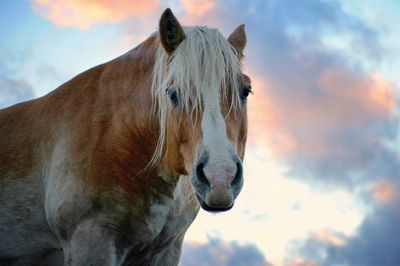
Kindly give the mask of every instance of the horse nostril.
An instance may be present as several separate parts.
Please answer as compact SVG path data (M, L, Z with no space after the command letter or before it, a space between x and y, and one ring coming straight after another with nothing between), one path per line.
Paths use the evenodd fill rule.
M196 174L199 182L200 182L208 187L210 187L210 183L208 179L206 177L203 170L204 166L204 165L205 164L201 163L197 165L196 170Z
M243 177L243 170L242 165L239 161L237 164L236 162L237 170L237 171L233 180L231 183L231 186L234 188L241 185L242 179L243 181L242 175Z

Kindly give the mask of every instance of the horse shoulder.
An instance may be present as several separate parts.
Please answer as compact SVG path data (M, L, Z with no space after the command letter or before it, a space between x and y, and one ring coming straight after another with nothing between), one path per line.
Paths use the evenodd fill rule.
M0 218L0 259L10 257L13 261L21 259L27 254L39 255L60 247L57 240L47 225L42 202L42 171L43 153L42 144L48 141L47 131L41 127L39 100L33 100L9 107L0 111ZM29 240L25 237L29 235Z

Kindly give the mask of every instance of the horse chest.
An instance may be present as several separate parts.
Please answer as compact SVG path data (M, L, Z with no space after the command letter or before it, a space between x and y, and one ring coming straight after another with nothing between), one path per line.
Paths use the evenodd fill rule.
M161 202L153 203L149 208L149 213L145 223L138 226L133 230L138 233L133 236L140 239L142 243L153 244L153 242L172 239L177 235L185 232L193 221L198 211L195 205L191 206L177 199L166 202Z
M186 231L195 218L199 210L199 207L195 200L190 197L191 189L182 182L179 182L174 193L174 197L168 200L154 202L148 207L149 213L145 223L136 224L133 230L135 232L132 236L135 240L134 245L129 248L130 250L128 257L136 261L139 260L146 264L157 265L170 259L171 254L175 255L180 254L180 250L184 235Z
M147 228L147 237L148 237L150 241L155 239L160 233L162 230L169 227L171 222L170 218L175 208L173 202L163 203L161 203L157 202L159 203L154 203L150 206L149 211L149 217L146 224Z
M143 228L139 231L134 236L138 242L135 244L125 249L122 265L177 265L179 260L183 240L185 232L192 222L196 215L198 210L196 207L191 209L193 211L183 213L173 207L168 210L170 211L165 211L165 206L152 206L152 212L153 216L150 218L146 228Z

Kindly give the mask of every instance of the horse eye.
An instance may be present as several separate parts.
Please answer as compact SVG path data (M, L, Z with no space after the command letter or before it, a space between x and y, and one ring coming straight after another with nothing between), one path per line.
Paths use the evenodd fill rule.
M242 90L241 95L242 100L244 100L248 97L251 92L252 94L252 89L250 85L245 86Z
M179 101L178 96L176 91L172 89L168 89L167 92L168 96L173 107L176 107L178 105Z

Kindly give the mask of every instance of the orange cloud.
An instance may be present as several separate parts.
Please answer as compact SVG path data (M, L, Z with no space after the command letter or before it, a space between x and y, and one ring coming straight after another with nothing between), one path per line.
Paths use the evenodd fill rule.
M373 84L375 84L374 89L370 90L369 95L370 99L378 105L380 105L384 108L386 108L389 112L394 113L396 108L393 85L382 77L382 76L378 74L374 74L372 77Z
M250 145L257 146L269 149L274 154L278 156L294 150L296 143L295 139L291 135L284 132L277 132L278 127L277 127L282 119L281 114L272 101L272 97L267 94L268 90L266 89L269 85L268 82L256 73L250 72L249 75L251 78L254 95L250 96L248 106L249 132L249 141Z
M334 246L340 246L344 245L344 240L338 236L337 236L332 232L331 231L326 229L323 229L319 231L312 234L312 238L319 241L326 243L328 243Z
M395 115L396 105L394 88L392 84L379 75L362 76L345 69L327 69L317 80L318 91L312 92L303 88L297 89L280 88L277 84L272 83L267 76L263 76L255 72L251 73L255 95L249 99L248 105L249 111L249 144L266 147L276 158L286 155L297 154L310 158L324 158L338 159L342 162L362 165L359 146L350 147L342 138L343 134L348 134L349 130L361 130L376 122L385 121ZM376 139L370 138L351 145L373 145L364 141L380 141Z
M373 190L373 196L375 200L381 203L389 204L390 203L395 199L397 192L396 194L396 189L392 184L387 181L383 180L377 182L374 187Z
M159 0L150 0L146 1L132 0L61 0L57 1L47 0L33 0L32 9L38 14L44 17L60 27L75 27L84 30L89 29L92 25L102 23L115 23L120 22L132 17L145 18L157 10L159 6Z
M215 1L213 0L181 0L181 2L185 10L189 16L200 17L211 11L215 6Z
M394 86L380 75L376 73L366 77L360 77L350 71L343 69L329 69L322 74L319 80L319 84L322 90L329 96L353 102L354 110L352 110L357 112L356 108L361 106L362 110L368 113L374 112L383 113L390 115L394 114L396 108L395 93Z

